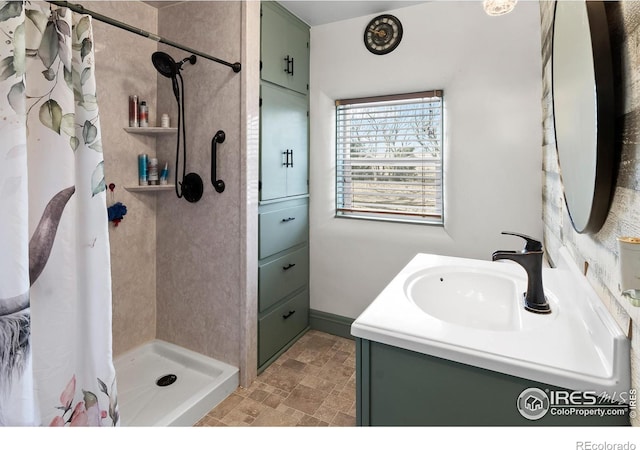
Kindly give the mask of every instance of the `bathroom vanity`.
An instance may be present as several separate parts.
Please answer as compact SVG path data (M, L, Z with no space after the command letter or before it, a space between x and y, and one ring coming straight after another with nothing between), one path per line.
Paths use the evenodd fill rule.
M404 349L364 339L356 339L357 389L357 425L362 426L622 426L629 425L628 407L622 407L623 414L603 417L593 415L584 417L572 414L569 408L562 408L561 415L548 414L537 420L527 419L517 411L517 400L526 389L537 388L545 392L555 391L565 392L566 389L554 386Z
M401 271L352 325L351 332L356 338L357 360L357 425L388 426L477 426L484 425L507 426L608 426L629 424L629 413L634 414L634 393L630 388L630 343L572 261L566 249L561 249L558 267L542 269L545 292L552 309L552 314L536 314L524 310L522 294L526 288L526 275L520 266L510 262L495 262L419 254Z

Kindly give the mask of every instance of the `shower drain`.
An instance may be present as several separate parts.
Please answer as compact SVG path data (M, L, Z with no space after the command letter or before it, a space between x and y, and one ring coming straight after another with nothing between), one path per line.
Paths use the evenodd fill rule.
M167 374L160 377L156 380L156 385L161 387L165 387L170 385L174 383L177 379L177 376L174 374Z

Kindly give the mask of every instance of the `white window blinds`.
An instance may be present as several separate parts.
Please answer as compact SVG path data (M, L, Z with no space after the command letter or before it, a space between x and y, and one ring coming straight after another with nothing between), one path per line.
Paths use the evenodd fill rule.
M342 216L436 223L442 223L442 149L443 121L442 90L417 93L336 101L336 215Z

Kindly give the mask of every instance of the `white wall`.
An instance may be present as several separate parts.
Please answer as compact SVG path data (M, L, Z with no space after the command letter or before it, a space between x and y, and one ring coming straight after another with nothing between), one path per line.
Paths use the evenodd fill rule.
M499 235L504 230L521 232L542 239L541 202L541 63L539 6L537 2L519 2L513 13L502 17L489 17L483 11L480 2L447 2L430 3L389 11L403 21L404 37L398 48L389 55L376 56L364 49L362 33L372 15L311 28L310 130L310 217L311 309L356 318L402 267L418 252L487 259L495 249L520 249L520 239ZM418 91L443 88L445 97L445 227L414 225L334 218L335 128L334 99Z

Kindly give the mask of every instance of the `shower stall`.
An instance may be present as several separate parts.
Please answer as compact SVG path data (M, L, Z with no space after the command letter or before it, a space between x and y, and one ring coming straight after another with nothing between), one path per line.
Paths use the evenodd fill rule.
M173 3L125 1L121 2L81 2L87 9L227 61L241 60L242 71L198 56L196 65L191 63L191 52L94 20L98 97L105 99L101 105L106 183L116 185L107 200L127 205L128 213L117 227L110 225L113 301L113 352L122 425L192 425L240 385L246 386L256 377L257 206L259 69L246 61L259 61L259 2L203 1ZM208 181L203 184L202 195L198 202L183 201L172 190L144 192L126 189L137 184L137 155L144 153L157 157L160 165L169 164L169 180L181 182L182 167L175 168L176 135L127 133L127 96L135 94L149 105L149 127L159 126L161 114L169 114L172 127L177 127L179 113L187 126L181 142L186 146L185 171L208 180L211 164L211 141L217 130L225 130L224 149L218 153L217 167L224 175L226 189L219 194ZM178 110L174 77L158 73L150 58L158 51L171 56L175 65L183 65L185 113Z

